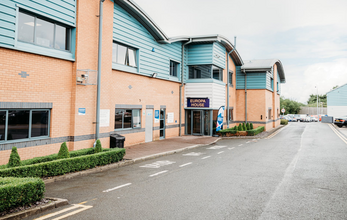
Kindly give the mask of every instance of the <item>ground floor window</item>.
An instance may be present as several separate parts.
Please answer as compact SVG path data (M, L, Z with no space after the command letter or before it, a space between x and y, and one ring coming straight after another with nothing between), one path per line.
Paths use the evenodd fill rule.
M233 109L229 109L229 121L233 121Z
M11 110L0 110L0 141L7 141L24 139L49 136L49 124L50 110L36 110L24 109L26 110L18 109Z
M115 112L115 129L126 129L141 128L141 110L139 109L116 109Z
M270 120L272 116L271 113L272 109L269 109L268 112L268 119Z

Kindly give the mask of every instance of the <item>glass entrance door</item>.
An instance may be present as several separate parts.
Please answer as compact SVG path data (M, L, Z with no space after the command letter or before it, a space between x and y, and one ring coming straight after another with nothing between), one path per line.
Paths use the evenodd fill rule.
M165 126L166 128L165 123L166 125L165 120L166 113L165 109L161 108L163 109L160 109L160 139L165 139Z
M192 128L193 132L191 132L195 135L201 135L202 133L202 128L201 130L202 124L202 116L201 111L197 111L193 110L192 113L193 111L192 124Z

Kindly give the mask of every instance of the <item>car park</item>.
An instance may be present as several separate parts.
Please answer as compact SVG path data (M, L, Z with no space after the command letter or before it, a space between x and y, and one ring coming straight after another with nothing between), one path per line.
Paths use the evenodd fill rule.
M334 123L335 125L341 128L343 126L347 126L347 116L341 116L343 117L339 117L335 118Z

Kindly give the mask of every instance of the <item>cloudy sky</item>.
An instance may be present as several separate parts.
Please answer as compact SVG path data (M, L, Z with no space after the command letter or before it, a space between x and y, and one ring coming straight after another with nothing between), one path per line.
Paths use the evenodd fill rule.
M277 58L281 60L284 66L287 83L282 85L282 95L305 104L311 94L317 94L317 85L319 94L324 94L337 85L341 86L347 82L347 0L292 0L288 1L282 0L212 0L134 0L159 26L168 36L220 34L226 37L234 43L234 36L237 36L237 48L243 60Z

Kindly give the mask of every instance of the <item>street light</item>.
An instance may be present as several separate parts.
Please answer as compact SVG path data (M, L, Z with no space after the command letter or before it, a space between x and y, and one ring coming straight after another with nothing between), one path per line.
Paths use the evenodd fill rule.
M318 114L318 87L316 85L315 87L317 90L317 117L319 117Z

